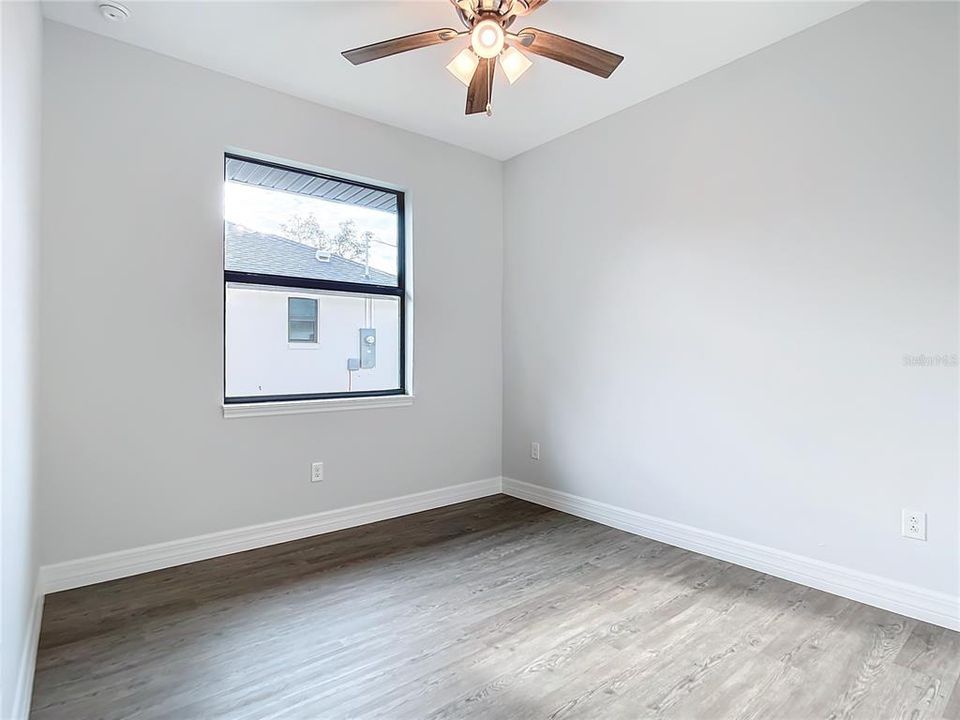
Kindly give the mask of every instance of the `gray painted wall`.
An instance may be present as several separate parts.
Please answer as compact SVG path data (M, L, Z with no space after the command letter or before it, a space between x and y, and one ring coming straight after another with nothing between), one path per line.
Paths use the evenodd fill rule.
M2 170L0 245L0 347L0 405L0 560L0 718L14 717L18 678L27 643L28 623L33 607L37 569L34 520L35 468L34 402L36 311L36 257L40 231L40 146L42 17L38 2L11 3L0 3L0 79L2 114L0 137L0 163Z
M903 366L904 354L958 353L958 9L955 3L915 4L872 2L506 163L504 181L504 474L681 523L948 593L958 593L958 368ZM905 506L928 511L928 543L900 538L900 512ZM528 459L531 440L542 442L542 461Z
M46 564L311 513L500 475L501 425L501 283L502 269L501 164L491 159L58 24L46 24L43 188L45 201L41 271L41 560ZM221 416L223 296L221 254L222 155L231 146L406 187L413 220L415 313L415 404L410 407L278 417L225 419ZM485 212L464 222L465 189L486 191ZM325 461L325 483L310 484L310 462Z
M46 26L40 395L42 562L50 563L273 520L498 475L501 455L501 270L503 274L503 474L758 543L948 593L957 593L957 367L904 367L904 354L957 354L957 7L953 4L871 3L507 163L501 187L501 164L458 149L56 24ZM234 420L220 417L222 296L220 284L220 161L224 147L243 148L406 186L414 215L417 403L411 408ZM908 541L898 535L903 506L929 512L929 542ZM466 222L462 210L468 184L505 197ZM307 469L312 460L325 460L327 482L311 486ZM541 462L528 460L531 439L543 444Z

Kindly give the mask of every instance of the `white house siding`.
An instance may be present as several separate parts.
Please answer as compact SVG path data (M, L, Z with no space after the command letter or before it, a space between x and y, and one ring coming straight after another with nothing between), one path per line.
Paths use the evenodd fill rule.
M300 290L277 290L230 285L227 290L226 327L226 393L228 397L331 393L348 392L348 358L359 358L359 330L365 327L365 302L363 297L336 295ZM398 299L379 296L373 300L373 327L377 332L376 368L352 371L352 389L356 391L392 389L399 386L399 332ZM317 298L318 302L318 343L289 343L287 337L287 299L292 296Z

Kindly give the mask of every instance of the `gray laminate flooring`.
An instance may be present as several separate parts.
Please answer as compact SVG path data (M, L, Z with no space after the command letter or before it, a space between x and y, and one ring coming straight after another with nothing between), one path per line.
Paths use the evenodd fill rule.
M497 496L362 527L52 595L46 598L31 717L35 719L154 718L176 719L343 718L437 719L442 718L960 718L960 634L507 497Z

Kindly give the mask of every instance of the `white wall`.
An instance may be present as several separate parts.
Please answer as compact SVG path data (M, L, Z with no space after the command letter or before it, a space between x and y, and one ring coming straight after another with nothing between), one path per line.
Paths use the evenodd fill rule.
M17 698L18 686L28 684L32 667L23 668L27 674L19 678L24 658L29 660L32 643L29 622L34 602L37 564L34 537L34 380L36 305L36 258L40 228L40 159L41 69L42 17L38 2L12 3L0 3L0 160L2 167L0 202L0 272L3 278L0 293L0 397L3 406L0 421L0 717L9 718L22 710L25 697Z
M958 353L958 7L955 3L911 4L873 2L508 162L505 170L504 475L955 596L958 589L958 371L955 367L904 367L904 354ZM900 512L905 506L928 511L929 542L900 538ZM529 460L529 441L542 442L542 461Z
M359 358L360 328L366 328L365 298L299 290L294 292L231 284L227 291L226 334L226 391L228 396L237 397L395 389L399 384L399 300L393 297L371 299L372 328L376 330L376 365L347 373L348 358ZM315 298L318 304L317 343L288 343L288 300L290 296ZM376 438L370 438L373 448L377 447Z
M269 521L500 475L502 217L500 164L467 151L326 108L58 24L46 24L43 188L45 201L41 265L40 462L41 559L44 564ZM223 151L228 148L252 151L406 188L413 229L415 313L415 404L411 407L278 417L227 419L221 417L223 297L221 256ZM465 187L488 190L484 213L464 223ZM310 484L310 462L325 461L325 482Z

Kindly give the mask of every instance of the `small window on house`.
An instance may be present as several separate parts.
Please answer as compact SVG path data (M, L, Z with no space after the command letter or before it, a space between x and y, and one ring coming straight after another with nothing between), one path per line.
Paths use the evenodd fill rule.
M224 402L237 403L405 394L404 335L405 308L404 253L404 197L403 192L274 163L225 155L224 268L225 296L225 343ZM323 310L323 342L319 342L319 314ZM298 352L298 348L312 345L311 352Z
M288 297L288 342L295 343L317 343L317 337L318 301L314 299L295 297Z

